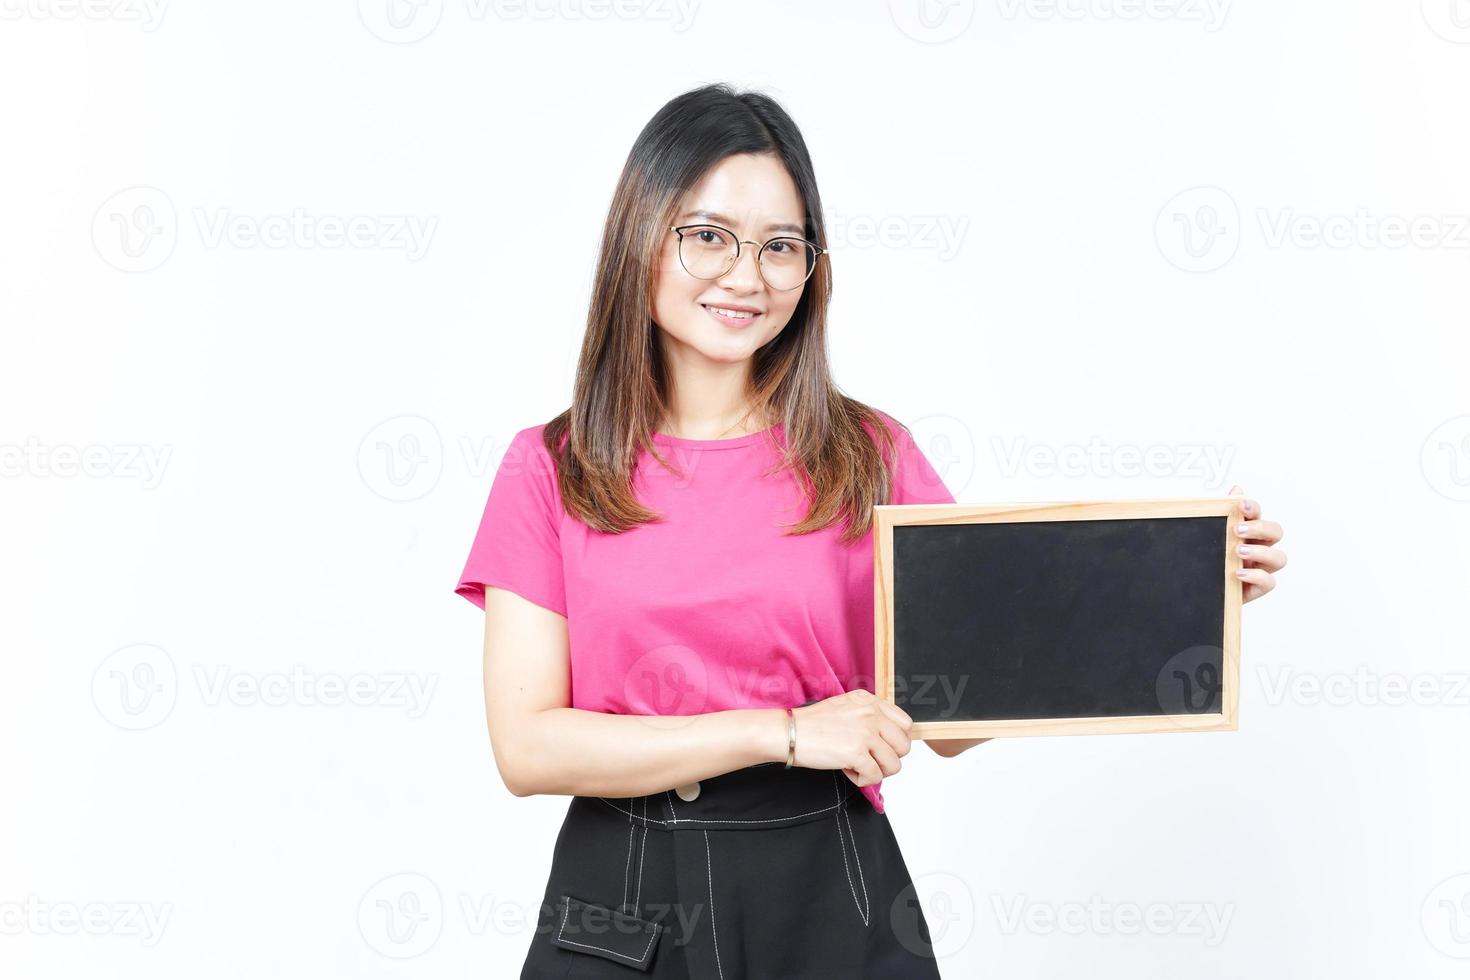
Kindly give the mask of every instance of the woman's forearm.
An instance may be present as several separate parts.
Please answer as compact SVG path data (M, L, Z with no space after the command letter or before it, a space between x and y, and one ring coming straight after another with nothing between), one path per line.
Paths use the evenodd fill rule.
M925 739L925 743L936 753L947 758L951 758L975 746L993 740L989 738L979 739Z
M508 788L517 797L537 794L628 797L650 794L759 763L785 760L787 749L786 715L784 709L737 709L689 716L650 716L624 715L571 708L553 708L535 712L493 742L497 765Z

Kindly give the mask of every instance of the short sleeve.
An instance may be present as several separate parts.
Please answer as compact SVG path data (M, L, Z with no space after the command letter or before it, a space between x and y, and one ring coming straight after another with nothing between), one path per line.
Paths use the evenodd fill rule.
M910 433L890 417L885 415L884 420L893 434L897 456L896 464L893 473L893 492L889 502L893 504L933 504L956 503L955 499L930 461Z
M519 431L504 454L492 482L485 508L455 592L484 610L486 586L502 587L550 610L566 616L565 579L560 537L562 508L556 482L553 459L540 440L544 425Z

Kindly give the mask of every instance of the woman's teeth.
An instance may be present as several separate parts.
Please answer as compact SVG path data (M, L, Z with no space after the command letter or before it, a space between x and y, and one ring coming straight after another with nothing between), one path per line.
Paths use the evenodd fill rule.
M755 314L748 311L738 311L712 306L706 306L706 309L717 314L736 319L747 319L753 317Z

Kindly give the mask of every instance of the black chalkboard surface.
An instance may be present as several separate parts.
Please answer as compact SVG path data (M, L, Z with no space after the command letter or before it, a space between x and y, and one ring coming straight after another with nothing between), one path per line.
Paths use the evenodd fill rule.
M1152 500L1003 504L886 505L875 507L875 673L878 691L913 717L913 738L967 738L1028 735L1236 729L1241 595L1233 525L1241 519L1238 496Z

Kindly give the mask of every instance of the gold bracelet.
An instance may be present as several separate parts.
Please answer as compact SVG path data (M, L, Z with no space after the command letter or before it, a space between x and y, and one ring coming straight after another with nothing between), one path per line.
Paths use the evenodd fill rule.
M788 718L788 753L785 768L789 769L793 766L795 754L795 749L796 731L793 712L791 708L787 706L786 711Z

